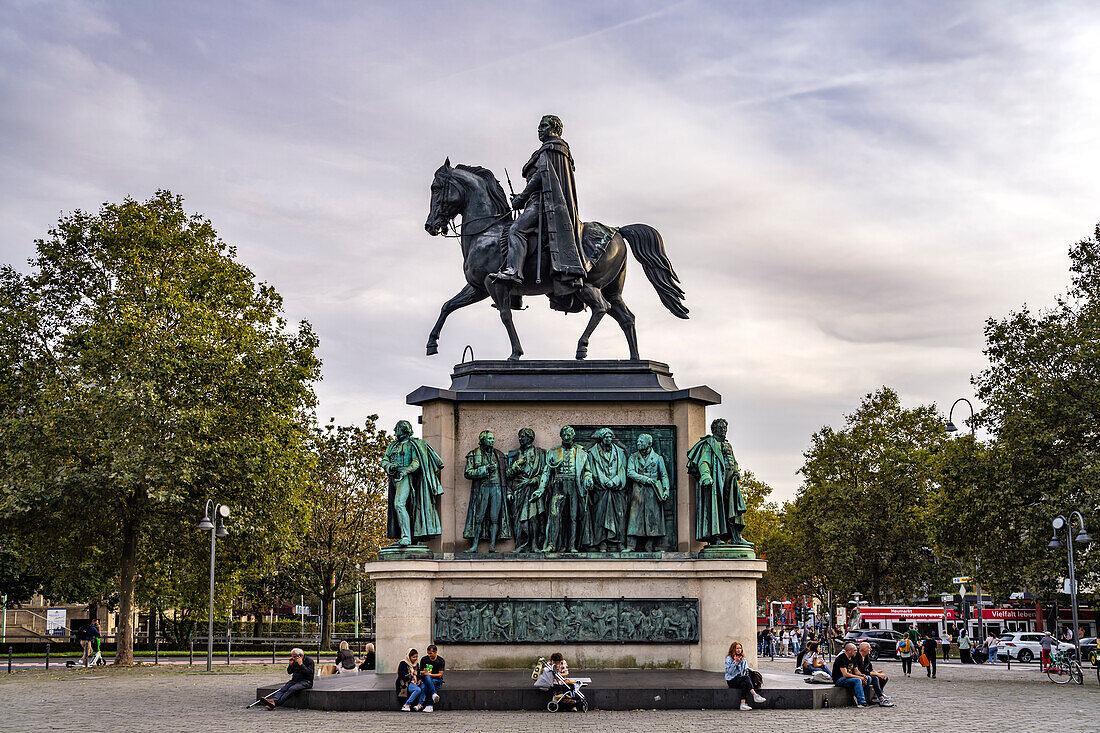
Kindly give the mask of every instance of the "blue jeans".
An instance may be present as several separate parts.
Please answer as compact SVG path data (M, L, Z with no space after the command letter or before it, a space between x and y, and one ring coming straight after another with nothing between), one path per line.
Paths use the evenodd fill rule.
M408 687L409 694L405 704L411 707L417 704L422 699L424 691L423 687L419 686L414 683L410 682Z
M835 681L835 686L843 687L851 689L856 699L859 704L866 704L863 681L856 677L841 677Z
M423 689L423 700L425 704L431 704L433 697L437 692L439 687L443 681L429 676L426 676L421 679L421 686Z

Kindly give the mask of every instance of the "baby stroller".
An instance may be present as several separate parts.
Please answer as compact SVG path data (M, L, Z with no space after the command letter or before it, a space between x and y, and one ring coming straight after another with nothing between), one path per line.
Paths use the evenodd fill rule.
M551 697L547 705L547 710L551 712L557 712L561 706L572 707L583 712L587 712L589 708L589 703L580 688L587 686L586 682L570 680L564 677L549 663L541 656L536 663L532 675L535 687L550 691Z

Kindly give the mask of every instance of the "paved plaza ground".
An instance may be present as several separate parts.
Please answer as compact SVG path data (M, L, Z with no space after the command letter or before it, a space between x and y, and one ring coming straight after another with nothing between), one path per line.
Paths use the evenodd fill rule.
M284 670L267 665L238 665L210 674L176 666L155 668L25 671L0 677L0 728L12 731L154 731L158 733L271 732L393 730L398 726L443 731L483 731L527 733L541 729L612 733L745 730L790 731L966 731L972 733L1022 731L1066 731L1095 733L1100 730L1100 690L1094 669L1087 668L1085 686L1053 685L1032 665L985 667L941 664L937 681L916 672L911 679L900 678L900 665L888 662L881 665L893 676L888 688L898 705L892 708L733 712L721 711L652 711L569 713L494 712L382 713L346 713L282 709L270 712L260 708L244 709L259 684L285 679ZM780 660L760 664L764 672L786 672L794 663Z

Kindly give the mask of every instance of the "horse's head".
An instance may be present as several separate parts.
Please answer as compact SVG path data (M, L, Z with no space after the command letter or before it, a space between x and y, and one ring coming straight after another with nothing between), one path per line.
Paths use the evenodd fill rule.
M448 156L443 165L436 170L431 187L430 208L425 224L426 231L433 236L441 234L454 217L463 211L464 203L464 193L463 188L455 178L455 173L450 164Z

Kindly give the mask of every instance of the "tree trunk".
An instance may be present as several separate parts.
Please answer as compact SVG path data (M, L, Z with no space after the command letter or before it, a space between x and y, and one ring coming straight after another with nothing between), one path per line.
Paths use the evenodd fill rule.
M120 572L120 591L117 642L117 652L114 664L118 666L133 664L133 649L134 641L132 619L134 608L137 568L138 530L133 520L124 520L123 531L123 541Z

